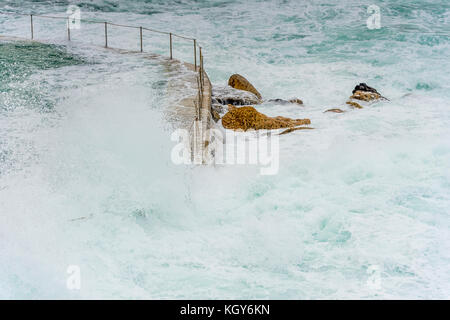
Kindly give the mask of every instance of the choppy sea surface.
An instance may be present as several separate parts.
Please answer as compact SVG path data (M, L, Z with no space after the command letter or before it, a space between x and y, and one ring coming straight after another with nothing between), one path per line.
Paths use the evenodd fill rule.
M162 114L166 101L166 79L160 64L132 55L121 55L92 45L104 45L102 25L82 24L81 29L71 31L72 42L67 44L65 22L35 18L35 38L53 40L47 44L0 42L0 298L160 298L287 299L450 298L450 4L446 1L365 1L116 1L70 1L80 7L82 18L143 26L195 37L203 47L207 71L214 85L225 85L232 72L245 75L266 99L300 97L305 106L266 104L256 108L266 114L311 119L313 129L280 136L280 167L277 175L262 176L257 166L186 167L173 164L170 157L173 144ZM346 108L344 103L357 83L366 82L390 99L369 107L340 114L322 113L329 108ZM1 1L0 12L64 15L69 1ZM29 17L0 14L0 35L29 37ZM110 45L137 50L139 37L135 29L124 30L110 28ZM168 37L144 33L145 51L168 55ZM178 39L174 43L174 56L192 61L192 43ZM369 30L366 24L370 4L380 7L381 29ZM81 290L68 290L68 266L79 266L81 277Z

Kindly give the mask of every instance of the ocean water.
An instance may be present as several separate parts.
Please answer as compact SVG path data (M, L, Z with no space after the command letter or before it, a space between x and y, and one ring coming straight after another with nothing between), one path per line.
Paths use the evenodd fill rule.
M298 97L304 101L303 107L266 103L256 108L265 114L311 119L313 130L298 131L280 137L280 165L278 174L264 177L256 166L177 166L170 161L173 144L162 113L167 104L164 71L160 64L132 55L117 54L91 45L103 45L103 26L86 24L71 33L73 41L67 44L64 22L35 20L35 38L53 40L47 44L0 42L0 298L182 298L287 299L450 298L450 140L450 78L450 4L446 1L177 1L95 1L77 1L83 18L144 26L197 38L203 48L206 69L214 86L225 85L232 72L245 75L266 99ZM0 11L64 15L69 1L0 1ZM360 110L351 110L344 105L355 84L366 82L390 99ZM0 34L29 37L29 18L0 15ZM109 29L111 46L138 50L137 30ZM144 33L145 51L168 55L168 38ZM192 62L192 43L175 39L174 57ZM67 289L68 266L79 266L81 274L81 290ZM373 4L380 7L381 29L367 29L368 7ZM338 107L349 111L342 114L322 113L326 109Z

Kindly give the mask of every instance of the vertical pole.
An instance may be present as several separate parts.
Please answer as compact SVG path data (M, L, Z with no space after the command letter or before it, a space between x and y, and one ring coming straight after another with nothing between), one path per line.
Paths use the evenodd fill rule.
M170 58L172 61L173 57L173 53L172 42L172 33L170 33Z
M105 48L108 48L108 44L107 29L107 22L104 22L105 34Z
M140 27L140 51L143 52L143 29L144 28Z
M198 107L196 111L197 111L197 119L200 120L200 115L202 106L201 89L200 85L201 86L199 77L197 77L198 93Z
M34 39L34 35L33 24L33 16L31 13L30 17L31 29L31 39Z
M202 49L203 48L199 47L199 51L200 65L200 79L202 87L202 91L203 89L203 62Z
M71 39L70 30L70 18L68 18L67 23L67 27L68 41L72 40Z
M194 62L195 70L197 70L197 50L196 39L194 39Z

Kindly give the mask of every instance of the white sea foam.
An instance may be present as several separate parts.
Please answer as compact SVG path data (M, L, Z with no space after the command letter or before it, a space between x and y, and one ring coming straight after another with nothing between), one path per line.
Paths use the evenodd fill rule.
M97 63L34 72L15 92L34 87L54 104L54 111L43 113L23 105L0 114L0 241L0 298L333 298L449 298L449 230L450 184L449 101L448 72L450 66L448 38L418 31L438 32L448 28L448 4L386 2L380 5L382 30L365 30L366 10L371 1L235 2L210 1L203 3L177 2L159 3L128 1L112 7L110 1L80 2L82 17L148 26L196 37L204 47L206 68L214 84L225 84L230 73L238 72L248 77L265 98L302 98L305 106L264 104L257 109L266 114L311 119L313 129L280 136L280 173L274 176L260 176L257 166L179 167L170 163L171 135L162 124L163 88L154 85L165 78L159 68L127 56L110 54L98 49L86 59ZM344 103L358 82L366 82L391 99L360 110L350 110ZM72 52L88 55L75 41L103 44L102 29L83 25L80 33L73 32ZM28 36L28 18L19 18L12 23L1 16L1 33ZM111 28L111 45L138 48L138 35L129 30L122 34ZM66 285L68 265L80 265L82 279L80 291L68 291ZM64 28L45 27L36 20L36 37L54 38L64 44ZM144 48L167 55L168 39L153 37ZM175 57L192 60L191 43L175 44ZM368 270L375 265L380 271L380 288L370 287ZM65 6L34 5L33 10L53 14L65 12ZM6 1L11 10L29 9L33 6L24 2ZM325 109L339 107L350 111L343 114L322 113ZM40 95L29 103L41 103ZM13 97L7 102L23 103Z

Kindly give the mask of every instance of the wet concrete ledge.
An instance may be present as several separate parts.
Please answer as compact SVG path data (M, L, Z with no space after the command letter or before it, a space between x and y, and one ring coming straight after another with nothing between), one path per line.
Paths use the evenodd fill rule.
M168 78L167 93L170 103L169 109L164 111L167 120L171 125L173 129L184 129L188 131L190 136L191 160L196 164L205 164L209 156L206 151L206 147L209 140L208 131L211 125L211 121L212 86L207 73L203 71L204 82L202 95L198 96L198 86L197 79L199 72L193 64L174 59L170 59L158 54L114 48L105 48L102 46L91 45L97 48L114 51L121 54L135 54L147 59L159 61L165 69ZM47 40L33 40L25 38L5 36L0 35L0 40L7 41L31 42L49 44L56 44ZM201 106L199 121L196 121L197 117L197 106ZM64 45L64 43L58 43L57 44Z

